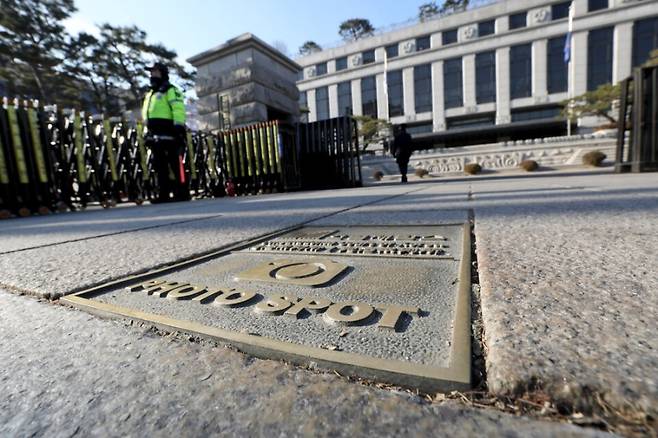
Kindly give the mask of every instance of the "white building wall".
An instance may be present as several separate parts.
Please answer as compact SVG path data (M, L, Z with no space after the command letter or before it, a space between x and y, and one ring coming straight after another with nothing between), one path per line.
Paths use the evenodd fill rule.
M548 95L547 87L547 46L548 42L545 38L541 40L533 41L532 46L532 97L543 97Z
M511 123L510 94L510 47L505 47L496 50L496 124L506 124Z
M404 114L407 116L412 116L416 114L415 109L414 81L413 71L413 67L410 67L403 69L402 74L403 85L404 109Z
M613 82L618 82L631 75L632 67L632 42L633 22L627 22L616 25L613 38Z
M330 118L338 117L338 84L333 84L328 86L329 106Z
M471 108L476 107L476 88L475 65L475 54L470 54L462 57L462 68L463 90L463 94L464 106L467 108Z
M383 119L388 119L388 108L386 95L385 82L385 78L383 73L377 75L376 78L377 103L378 111L378 118Z
M361 88L361 84L360 80L351 80L352 101L353 109L353 114L357 116L362 115L362 101Z
M446 128L444 104L443 94L444 92L443 67L443 61L437 61L432 64L432 86L433 118L433 131L444 131Z
M567 19L551 20L551 0L502 0L492 5L426 22L313 54L298 60L308 73L318 62L328 62L329 74L318 77L310 77L298 82L299 90L309 91L322 86L330 86L330 109L332 116L337 109L337 94L331 86L343 81L352 81L353 114L362 114L360 78L376 75L379 118L387 118L388 111L384 86L384 48L391 44L398 44L400 56L388 60L388 70L403 70L403 82L405 118L396 118L395 122L427 119L424 114L419 117L415 113L413 82L413 65L432 64L433 85L431 122L435 131L445 129L446 116L451 117L496 110L497 123L503 123L510 116L512 109L558 103L566 97L567 93L547 94L547 43L549 38L560 37L567 33ZM632 27L634 21L658 14L658 0L640 0L634 1L610 0L610 9L588 13L586 0L574 0L576 15L572 56L575 75L569 74L569 89L577 95L587 90L587 37L589 29L615 25L614 43L613 80L617 82L630 74L632 50ZM532 97L509 101L509 46L532 42ZM496 50L497 99L495 104L476 105L475 92L475 53L489 50ZM464 107L445 110L443 103L443 60L462 56ZM509 15L527 10L527 28L509 30ZM496 35L477 36L477 22L495 18ZM442 47L441 31L458 27L459 43ZM432 48L419 52L414 49L415 37L430 35ZM359 62L362 51L375 49L376 63L365 65ZM336 73L334 59L343 56L348 56L348 69ZM309 92L308 97L311 121L315 119L315 95Z

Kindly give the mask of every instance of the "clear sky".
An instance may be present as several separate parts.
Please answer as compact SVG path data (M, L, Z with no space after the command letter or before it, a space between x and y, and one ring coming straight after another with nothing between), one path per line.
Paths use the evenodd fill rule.
M79 11L66 23L70 31L75 32L82 30L90 31L94 24L106 22L115 25L126 25L135 24L147 32L150 42L159 42L176 51L181 61L245 32L251 32L268 43L283 42L291 55L295 55L303 41L312 40L320 44L332 43L341 40L337 32L340 22L350 18L368 18L376 28L405 21L417 15L418 6L428 0L306 0L108 0L75 0Z

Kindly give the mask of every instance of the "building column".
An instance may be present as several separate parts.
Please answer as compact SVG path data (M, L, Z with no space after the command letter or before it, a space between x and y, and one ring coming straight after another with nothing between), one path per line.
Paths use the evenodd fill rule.
M632 21L627 23L623 23L615 25L613 40L613 85L631 75L632 71L632 49L633 25Z
M464 105L467 108L476 106L476 88L475 65L475 54L463 55L462 62L463 91Z
M351 81L351 90L353 111L353 115L359 116L362 115L362 102L361 85L361 81L358 79Z
M329 108L329 114L330 118L338 117L338 95L337 84L333 84L328 86Z
M588 13L588 0L572 0L575 10L575 16L578 17L585 15ZM612 3L612 0L609 2Z
M587 92L587 86L588 36L587 31L573 33L572 40L572 60L571 64L574 71L569 73L569 89L572 90L574 97Z
M509 31L509 17L508 15L504 15L497 18L496 17L495 24L495 33L498 34Z
M446 129L446 125L444 103L443 93L444 91L443 68L443 61L438 61L433 63L432 64L432 95L433 127L433 131L443 131Z
M547 84L547 71L548 67L547 52L548 41L544 39L535 41L532 44L532 97L543 97L548 95Z
M415 115L415 105L414 82L414 71L413 67L403 68L402 74L403 86L403 110L405 116Z
M309 113L308 114L308 118L309 122L313 122L317 121L316 93L314 88L307 91L307 101Z
M496 124L506 124L511 123L510 96L510 47L504 47L496 50Z
M385 88L384 74L382 73L376 75L376 81L377 103L378 111L377 118L382 119L388 120L388 108L386 96L387 91Z

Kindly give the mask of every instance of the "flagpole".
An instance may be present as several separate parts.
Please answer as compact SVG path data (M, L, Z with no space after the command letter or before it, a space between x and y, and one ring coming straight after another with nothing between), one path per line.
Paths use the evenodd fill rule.
M568 29L569 58L568 67L569 74L568 85L568 99L569 99L567 115L567 136L571 136L572 101L574 96L575 80L575 66L572 54L573 52L573 24L574 14L575 14L573 1L572 1L569 8Z

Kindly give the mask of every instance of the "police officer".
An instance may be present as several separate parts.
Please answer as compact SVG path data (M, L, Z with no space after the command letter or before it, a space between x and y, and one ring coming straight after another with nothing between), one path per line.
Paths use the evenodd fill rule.
M169 82L169 74L167 66L161 63L156 63L150 69L150 88L145 97L142 108L142 117L148 129L146 140L152 151L154 158L153 162L157 177L159 189L157 198L151 202L167 202L173 200L169 197L173 191L174 200L188 200L190 196L186 181L182 155L186 140L185 118L186 119L184 100L182 92Z

